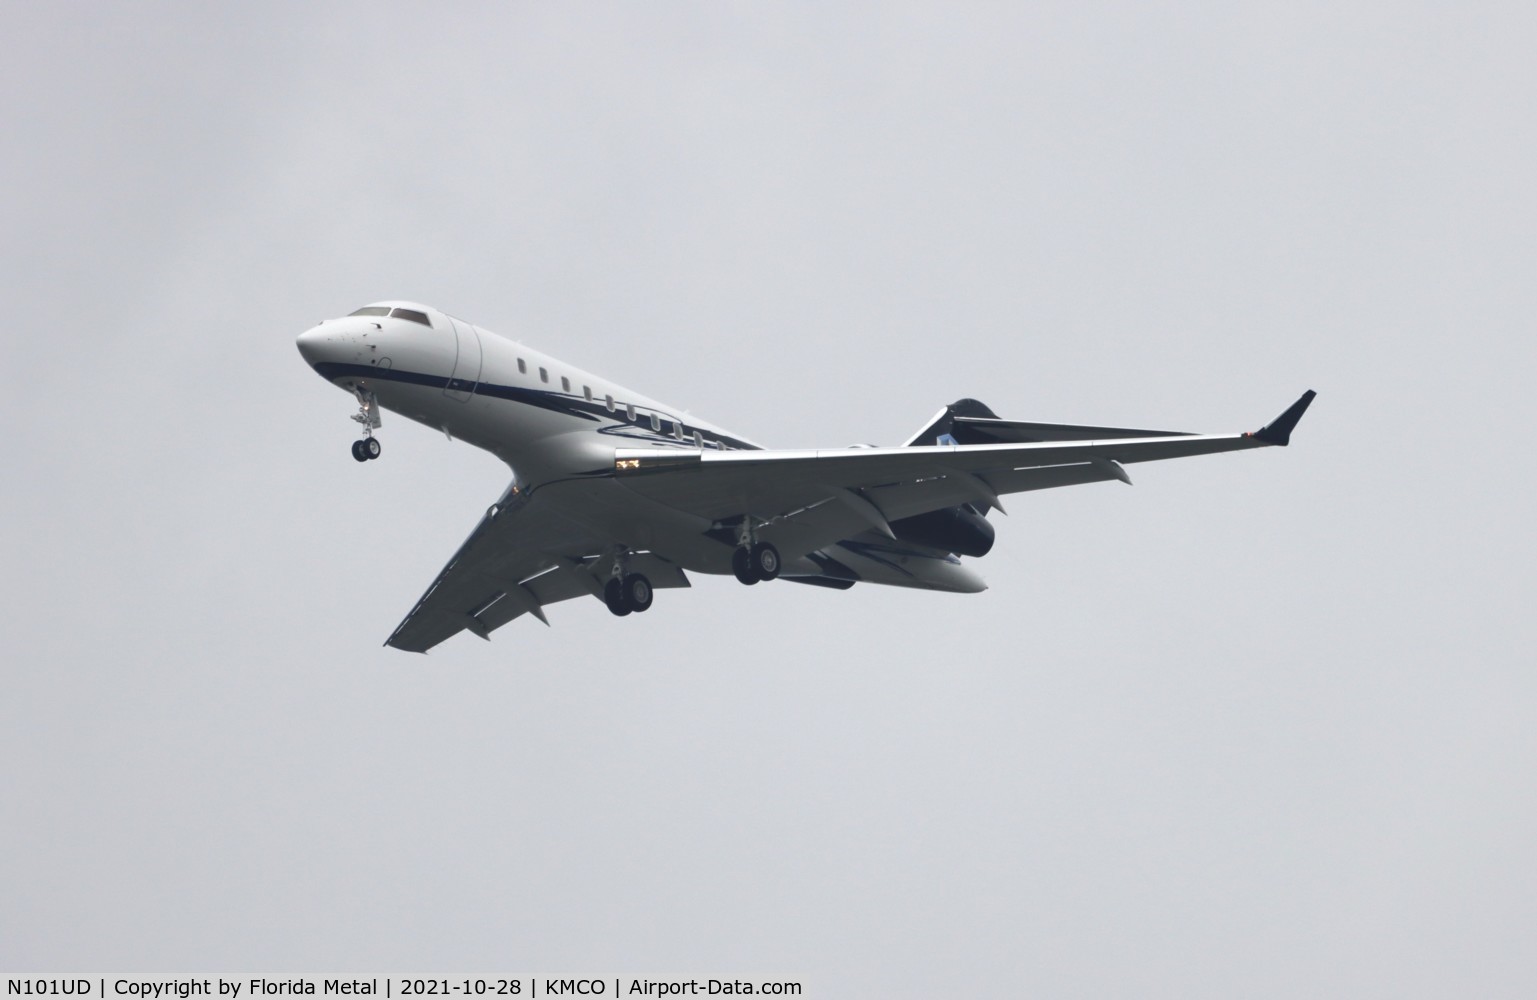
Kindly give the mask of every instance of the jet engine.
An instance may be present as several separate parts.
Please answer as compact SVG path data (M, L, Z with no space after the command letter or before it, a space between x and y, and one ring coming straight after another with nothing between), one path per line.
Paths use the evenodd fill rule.
M986 555L994 544L995 534L993 526L969 505L960 505L888 522L892 531L899 540L965 556L979 557Z

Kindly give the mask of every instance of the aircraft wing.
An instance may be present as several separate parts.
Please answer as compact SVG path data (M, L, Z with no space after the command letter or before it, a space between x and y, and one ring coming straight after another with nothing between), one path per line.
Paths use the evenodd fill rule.
M489 510L385 644L408 651L423 652L464 629L488 639L489 632L526 613L546 622L543 606L583 595L601 596L613 543L581 523L563 515L560 489L523 493L512 487ZM646 575L656 589L691 586L681 568L656 553L637 553L629 557L629 567Z
M1274 420L1254 433L1206 435L1118 430L1120 437L1086 438L1082 433L1098 428L1061 428L1063 440L1031 440L1011 443L797 451L616 450L615 475L625 486L668 506L719 522L750 514L790 558L870 528L886 531L884 523L963 503L1001 508L1002 494L1115 479L1130 483L1125 464L1288 444L1290 434L1315 395L1310 391ZM1061 425L994 423L999 432L1036 439Z
M1112 479L1130 482L1124 464L1285 444L1314 395L1310 391L1278 418L1252 434L1207 435L1127 431L1106 439L1084 437L1091 428L995 421L988 432L1012 439L1009 443L799 451L714 451L699 449L616 449L613 480L652 503L649 516L654 526L672 516L671 529L732 544L729 526L745 515L755 518L757 530L791 559L872 530L890 532L886 522L965 503L1001 507L999 495ZM583 501L591 479L553 483L525 493L512 486L488 512L385 644L421 653L464 629L488 639L489 632L523 614L545 619L543 606L583 595L601 596L611 556L627 539L611 536ZM657 590L691 585L681 568L662 551L640 551L629 555L629 568L645 574ZM1034 440L1056 432L1065 440Z

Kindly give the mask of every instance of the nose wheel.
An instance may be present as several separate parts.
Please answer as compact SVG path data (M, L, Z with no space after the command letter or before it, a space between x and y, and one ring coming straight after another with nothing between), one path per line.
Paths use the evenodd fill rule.
M362 425L364 437L352 444L351 450L353 458L360 463L378 458L383 450L381 444L373 435L373 430L381 426L380 410L374 393L360 386L355 386L353 391L359 403L359 411L352 415L351 419Z

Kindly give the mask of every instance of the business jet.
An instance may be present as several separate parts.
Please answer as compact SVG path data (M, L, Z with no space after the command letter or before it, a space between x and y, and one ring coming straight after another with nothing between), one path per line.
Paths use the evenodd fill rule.
M524 614L548 624L546 605L590 594L619 616L648 611L656 590L690 587L687 573L733 575L745 585L778 580L839 589L870 583L961 593L979 592L987 585L961 558L983 557L994 544L991 510L1003 511L1002 495L1101 481L1131 482L1125 464L1286 444L1315 394L1309 390L1272 422L1251 433L1218 435L1004 420L977 400L962 399L942 409L901 446L776 451L423 304L387 300L321 323L298 336L298 351L319 375L355 397L362 436L351 445L358 463L380 458L381 410L389 410L495 454L514 471L513 480L384 644L423 653L463 630L482 638Z

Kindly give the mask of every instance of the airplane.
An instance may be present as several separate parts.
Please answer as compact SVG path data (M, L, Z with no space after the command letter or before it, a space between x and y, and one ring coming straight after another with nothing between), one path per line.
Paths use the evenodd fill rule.
M962 399L941 409L901 446L777 451L426 305L384 300L310 328L297 337L298 352L319 375L355 397L363 436L351 444L354 460L379 459L382 408L493 453L513 470L513 480L384 644L422 654L463 630L487 640L493 631L525 614L548 624L545 606L590 594L619 616L648 611L656 590L691 587L687 573L733 575L747 586L776 579L837 589L872 583L958 593L979 593L987 585L962 559L987 555L996 534L987 516L1007 494L1102 481L1131 482L1125 464L1286 444L1315 394L1310 389L1275 419L1255 432L1219 435L1003 420L976 399Z

